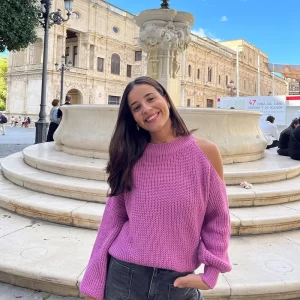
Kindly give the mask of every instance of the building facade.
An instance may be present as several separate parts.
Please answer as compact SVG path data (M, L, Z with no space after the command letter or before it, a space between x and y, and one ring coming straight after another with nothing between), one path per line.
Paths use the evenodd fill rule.
M71 69L65 73L64 82L64 95L72 94L72 104L118 104L126 85L136 77L147 74L147 55L141 51L138 42L139 29L134 22L134 15L101 0L75 0L72 15L68 22L60 26L56 25L50 29L49 40L49 45L47 93L47 111L50 111L52 99L60 97L60 72L56 70L55 63L61 64L63 59L65 63L70 61ZM256 95L258 86L257 81L258 77L257 56L261 57L260 80L260 95L268 95L273 90L275 94L286 94L286 83L282 78L276 77L272 82L272 75L264 65L268 60L268 56L257 48L243 40L238 40L219 43L209 39L192 35L192 40L188 48L181 58L181 106L216 107L216 98L228 95L227 86L232 79L236 86L236 65L237 55L235 49L239 46L239 76L240 96ZM7 106L7 115L30 115L34 120L38 120L41 90L43 47L43 28L38 28L38 41L24 50L9 55ZM64 0L53 0L52 10L60 9L64 11Z

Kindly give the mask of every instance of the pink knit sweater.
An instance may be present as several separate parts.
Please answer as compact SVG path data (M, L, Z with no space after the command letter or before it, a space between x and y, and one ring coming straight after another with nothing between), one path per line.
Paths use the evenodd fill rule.
M142 157L135 166L133 172L133 191L121 195L109 198L106 207L87 269L80 287L82 293L100 300L104 299L108 255L124 261L145 266L168 269L180 272L192 271L204 264L204 274L199 275L212 289L216 284L219 273L228 272L231 268L227 252L230 238L230 224L228 204L225 185L210 162L196 144L194 138L190 135L168 143L156 144L148 144Z

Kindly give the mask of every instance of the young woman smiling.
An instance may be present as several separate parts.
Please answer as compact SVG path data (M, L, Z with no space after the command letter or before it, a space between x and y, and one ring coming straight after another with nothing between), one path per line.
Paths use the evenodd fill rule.
M212 142L193 136L189 131L178 113L165 89L153 79L146 77L140 77L129 83L124 92L114 133L110 144L107 170L110 190L105 210L88 266L81 284L81 291L88 299L105 300L121 299L136 300L201 300L200 290L214 289L219 273L231 271L231 267L227 253L230 235L230 224L228 204L223 176L222 160L218 149ZM194 274L194 270L198 268L201 264L205 265L203 274Z

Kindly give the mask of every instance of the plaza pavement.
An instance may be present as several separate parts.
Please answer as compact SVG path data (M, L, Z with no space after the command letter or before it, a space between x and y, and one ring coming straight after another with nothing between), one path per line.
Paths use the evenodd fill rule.
M12 127L8 125L4 128L6 128L6 135L2 135L0 132L0 158L3 158L11 154L22 151L22 150L28 146L33 145L35 141L35 128L26 128L18 126L19 127Z
M6 135L0 134L0 159L17 152L21 151L25 148L29 146L34 144L35 138L35 128L13 127L8 125L6 128ZM26 289L3 283L0 282L0 300L11 300L15 299L28 300L74 300L80 299L73 297L66 297L58 296L48 293Z

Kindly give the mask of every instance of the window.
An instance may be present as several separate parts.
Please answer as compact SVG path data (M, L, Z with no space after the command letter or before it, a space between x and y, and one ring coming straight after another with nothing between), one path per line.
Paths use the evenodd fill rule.
M212 68L210 67L208 67L208 82L212 82Z
M113 96L109 95L108 100L108 104L111 105L119 105L120 103L120 97L118 96Z
M75 19L79 19L79 14L75 12L72 13L72 18Z
M188 68L188 76L191 77L191 65L189 65Z
M69 49L70 51L69 47L66 47L65 52L65 64L67 64L69 60Z
M113 31L114 33L118 33L119 31L120 30L116 27L113 27Z
M226 75L226 88L228 85L228 75Z
M198 69L197 72L197 79L200 79L200 69Z
M73 66L77 66L77 56L78 52L77 54L78 48L77 46L74 46L73 51Z
M191 101L190 99L187 99L187 106L190 107Z
M214 101L211 99L207 99L207 107L213 107L214 105Z
M111 61L111 73L113 74L120 75L120 56L117 54L112 54Z
M219 84L221 84L221 75L219 75Z
M135 51L135 61L141 61L142 59L142 51Z
M132 71L132 65L127 65L127 77L131 77Z
M99 57L97 59L97 71L99 72L103 72L104 70L104 59Z

